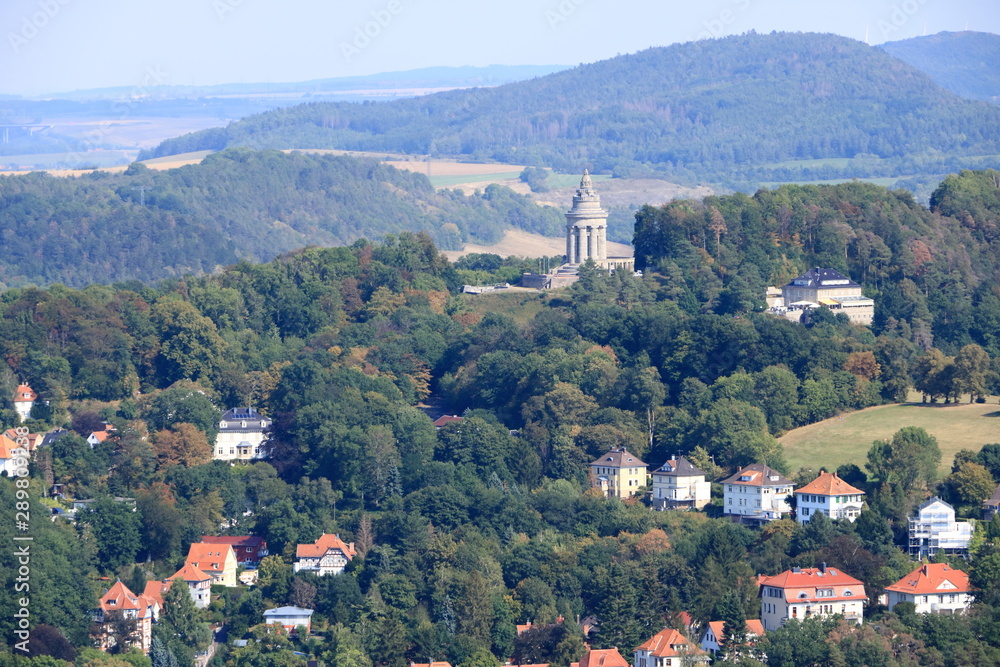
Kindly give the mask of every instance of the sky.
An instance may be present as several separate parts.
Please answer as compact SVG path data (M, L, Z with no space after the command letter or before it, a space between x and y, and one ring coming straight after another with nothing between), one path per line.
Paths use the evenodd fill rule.
M575 65L658 46L747 32L796 31L831 32L875 44L944 31L973 30L1000 34L999 0L546 0L125 0L0 0L0 94L34 95L109 86L200 85L242 82L289 82L441 66L505 64Z

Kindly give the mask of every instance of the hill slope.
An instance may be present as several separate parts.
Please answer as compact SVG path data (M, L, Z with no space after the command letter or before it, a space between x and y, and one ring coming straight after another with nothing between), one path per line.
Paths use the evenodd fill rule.
M834 35L777 33L768 35L751 34L651 49L496 88L456 91L382 104L310 104L252 116L232 125L166 141L147 157L237 145L256 147L321 147L473 156L512 162L544 164L572 172L584 166L624 174L641 170L719 180L724 178L782 180L788 177L830 178L848 176L942 173L967 164L954 157L1000 154L999 109L985 103L965 100L935 84L927 75L872 46ZM864 163L843 165L773 166L784 161L859 157Z
M964 97L1000 103L1000 35L978 32L966 31L962 32L943 32L931 35L882 44L881 48L894 57L907 63L926 73L938 84Z
M202 163L160 172L136 164L123 174L94 173L74 179L56 178L39 173L0 177L0 227L4 233L4 255L0 263L0 282L9 286L27 283L80 285L133 279L154 280L189 272L200 273L242 260L266 261L286 251L309 245L346 245L361 237L379 238L389 233L427 231L442 248L458 248L463 241L496 242L510 225L539 233L557 236L563 224L561 214L552 208L543 208L505 188L489 187L482 194L468 197L451 191L435 192L425 176L394 169L370 159L235 149L207 156Z

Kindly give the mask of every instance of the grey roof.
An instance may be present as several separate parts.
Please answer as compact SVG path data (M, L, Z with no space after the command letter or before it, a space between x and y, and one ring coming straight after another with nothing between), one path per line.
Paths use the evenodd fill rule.
M789 287L806 287L811 288L834 287L857 287L861 286L854 282L847 276L834 269L816 267L809 270L791 281L784 286ZM847 283L841 283L834 285L830 285L824 284L832 281L845 281L846 279Z
M998 485L990 498L983 503L990 506L1000 506L1000 485Z
M663 466L655 472L669 476L689 476L706 475L706 473L689 462L685 457L682 456L666 461Z
M750 464L740 470L734 475L722 482L724 484L740 484L754 486L779 486L792 485L793 483L782 475L777 471L763 464ZM752 478L748 480L741 480L742 475Z
M624 468L645 467L648 465L629 452L624 448L620 448L611 450L591 463L590 466L599 466L615 468Z
M234 431L238 432L243 431L259 431L266 428L265 422L268 426L270 421L255 409L250 407L244 408L240 407L227 410L223 415L221 421L225 426L220 426L220 430L230 432ZM246 423L245 427L241 424Z
M934 496L929 499L923 503L918 506L918 511L924 509L929 506L936 502L939 502L944 505L950 509L954 509L950 504L936 496Z

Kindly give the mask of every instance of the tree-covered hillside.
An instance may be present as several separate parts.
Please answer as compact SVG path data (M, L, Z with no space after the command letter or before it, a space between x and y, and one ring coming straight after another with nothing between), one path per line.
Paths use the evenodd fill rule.
M320 147L468 156L546 165L574 172L582 167L623 174L646 171L713 179L769 180L934 173L980 164L971 157L1000 155L1000 108L963 99L937 85L925 74L877 49L847 38L821 34L751 34L655 48L492 89L456 91L384 104L309 104L253 116L228 126L166 141L151 153L155 156L230 146L273 147ZM850 164L783 165L786 160L854 159Z
M361 237L378 238L397 231L427 231L443 249L457 249L463 241L496 242L509 225L549 235L558 235L564 221L557 210L539 206L505 188L492 186L472 197L449 191L436 192L425 176L384 166L377 162L346 157L238 149L211 155L200 164L158 172L136 163L123 174L96 172L77 178L56 178L40 173L0 177L0 227L3 231L5 253L0 260L0 285L60 283L77 286L134 279L148 281L191 273L206 273L240 260L267 261L279 254L308 245L347 245Z
M894 57L906 62L929 75L938 84L964 97L1000 103L1000 35L970 31L958 32L943 32L931 35L884 43L880 47Z

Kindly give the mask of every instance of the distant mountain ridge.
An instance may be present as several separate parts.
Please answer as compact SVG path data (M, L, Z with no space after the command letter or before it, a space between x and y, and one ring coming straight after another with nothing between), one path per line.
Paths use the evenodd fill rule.
M375 105L338 103L302 105L248 117L229 126L168 140L143 158L229 146L336 148L470 156L481 159L542 164L573 172L584 167L624 175L653 172L702 179L765 179L789 175L786 161L862 159L852 165L808 165L825 169L821 177L937 173L980 164L968 157L1000 155L1000 110L987 104L963 99L934 83L929 76L878 49L841 36L805 33L749 34L651 49L496 88L455 91Z
M938 84L966 98L989 101L1000 104L1000 35L980 32L966 31L962 32L946 32L881 44L881 48L891 55L925 72Z

